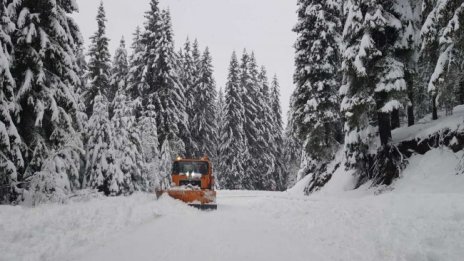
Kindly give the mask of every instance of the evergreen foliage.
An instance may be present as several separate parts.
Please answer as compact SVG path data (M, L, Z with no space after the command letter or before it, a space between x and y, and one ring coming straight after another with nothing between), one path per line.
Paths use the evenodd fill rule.
M228 79L225 90L225 107L223 128L224 128L223 134L221 138L220 152L222 159L219 166L221 173L219 180L221 187L229 189L240 189L245 187L242 184L242 180L246 174L245 169L245 161L246 140L244 130L244 106L242 100L242 91L240 85L240 69L236 54L233 52L229 68Z
M90 118L92 114L93 102L98 94L99 92L107 97L108 99L115 96L110 87L111 65L109 49L109 40L106 35L106 21L107 23L103 2L101 2L98 11L97 18L97 30L91 38L90 37L91 42L88 54L89 58L88 69L88 77L90 81L88 88L84 94L87 114Z
M21 150L23 143L19 134L13 117L18 110L15 101L15 94L16 84L10 71L12 60L13 45L11 39L12 34L15 29L15 25L11 19L13 15L9 12L7 2L2 0L0 7L0 99L0 203L5 202L9 202L15 200L16 192L18 185L18 176L25 165Z
M111 143L113 139L114 133L113 127L110 121L108 112L109 104L105 96L100 94L95 97L93 113L89 120L87 131L88 139L86 146L86 153L87 151L86 163L85 186L103 191L108 195L111 194L109 180L116 174L115 157L111 152Z
M144 89L143 84L143 76L145 68L144 60L145 48L144 44L142 43L142 39L141 30L138 26L133 36L133 40L131 48L132 49L132 53L129 59L129 67L127 83L127 90L126 92L133 101L140 100L142 96L140 91Z
M56 201L61 201L71 192L80 187L79 177L80 161L80 154L83 147L79 133L81 125L78 113L79 109L76 88L80 83L77 64L76 51L82 42L78 27L70 16L77 8L74 1L61 1L45 0L43 1L16 1L9 8L14 9L16 29L10 37L14 54L14 58L11 64L11 73L16 84L14 89L15 115L14 119L18 133L24 145L21 149L24 165L16 177L18 184L22 184L24 198L17 197L13 200L27 199L36 204L48 199ZM16 145L18 140L13 140Z
M295 46L297 56L295 60L296 68L294 78L296 89L293 95L291 105L292 109L291 124L294 133L303 143L308 156L314 163L319 162L323 164L333 159L340 142L340 107L338 92L341 76L339 69L341 64L341 57L339 45L342 23L342 8L341 1L307 0L299 0L298 5L298 22L294 29L298 36Z
M120 45L116 51L114 57L111 75L110 82L110 88L108 92L108 102L112 102L114 99L118 90L124 91L125 92L127 88L127 80L129 69L127 51L126 49L124 37L120 40Z
M428 83L428 91L433 98L433 119L438 118L437 111L437 107L442 106L446 109L447 114L451 114L454 106L459 102L456 95L462 94L462 79L464 38L462 29L464 25L464 3L461 1L439 0L435 4L427 2L427 10L430 10L421 29L421 35L422 41L421 54L429 68L433 69L432 74Z
M208 48L206 48L200 62L200 70L194 94L194 103L192 109L195 113L191 119L190 117L190 126L192 135L192 139L197 146L192 155L195 157L201 157L205 155L212 158L216 158L215 145L217 143L216 136L217 124L215 112L215 104L217 95L215 82L213 76L212 60Z
M185 145L180 133L184 133L188 130L187 117L184 103L185 99L183 87L177 74L177 59L174 49L172 35L172 27L170 19L170 15L168 11L160 11L157 0L150 1L150 10L146 14L145 32L143 34L141 43L145 46L144 52L142 57L144 66L142 80L143 84L140 92L143 99L143 108L146 109L147 104L151 104L156 107L157 115L157 120L158 136L160 144L164 144L166 139L170 142L169 146L172 151L172 156L183 154L185 150Z

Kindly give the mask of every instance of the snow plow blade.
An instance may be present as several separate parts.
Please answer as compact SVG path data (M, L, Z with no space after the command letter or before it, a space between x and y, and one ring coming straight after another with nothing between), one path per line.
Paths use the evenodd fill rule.
M215 204L189 204L189 206L202 210L217 210L217 205Z
M180 188L172 188L165 191L169 196L175 199L180 200L186 203L190 206L203 210L217 210L216 199L216 191L210 190L192 190Z

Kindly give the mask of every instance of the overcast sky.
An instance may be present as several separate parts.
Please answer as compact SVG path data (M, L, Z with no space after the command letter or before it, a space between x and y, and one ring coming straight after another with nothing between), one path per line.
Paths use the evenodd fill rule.
M226 84L228 68L232 51L236 50L239 56L243 49L254 50L259 64L266 66L270 80L275 73L280 80L284 117L288 110L289 98L294 88L292 77L294 68L294 53L293 46L296 36L291 30L296 22L296 0L160 0L160 6L171 10L175 38L176 50L183 45L187 37L191 39L197 38L202 49L208 45L212 54L215 73L215 79L219 88ZM121 36L125 36L129 48L132 38L132 34L137 25L143 26L144 20L144 12L149 9L149 0L104 0L107 17L107 35L111 39L110 48L112 55L117 47ZM99 0L77 0L80 12L74 16L80 27L87 47L89 38L97 28L95 19Z

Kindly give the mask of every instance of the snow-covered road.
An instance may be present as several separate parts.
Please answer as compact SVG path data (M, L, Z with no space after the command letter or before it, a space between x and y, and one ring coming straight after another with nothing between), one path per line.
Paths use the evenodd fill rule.
M130 232L123 238L109 242L107 246L89 253L81 260L103 260L110 256L115 260L286 260L303 260L308 248L300 246L305 234L301 230L306 230L298 225L292 225L291 211L284 210L292 207L301 209L304 198L289 198L281 193L257 192L220 192L218 201L219 206L217 211L201 211L186 207L179 207ZM274 210L271 202L275 202L278 211Z
M293 196L287 193L253 192L221 192L219 198L219 209L215 212L203 212L178 205L150 221L137 227L129 229L107 240L105 244L89 251L75 260L234 260L322 260L462 260L464 250L462 243L464 239L464 210L462 204L464 197L460 195L403 194L399 195L392 194L377 196L343 198L312 198Z
M68 261L103 260L203 261L272 260L361 261L462 261L464 256L464 176L454 174L463 153L455 154L450 150L435 149L425 154L412 157L408 167L403 173L404 177L382 193L377 189L362 188L352 191L353 177L346 172L337 173L323 190L309 197L303 196L304 180L288 192L218 191L218 211L203 212L165 196L157 201L153 195L138 193L128 197L107 198L102 196L84 196L63 205L53 204L32 208L17 206L0 206L0 261L21 260Z

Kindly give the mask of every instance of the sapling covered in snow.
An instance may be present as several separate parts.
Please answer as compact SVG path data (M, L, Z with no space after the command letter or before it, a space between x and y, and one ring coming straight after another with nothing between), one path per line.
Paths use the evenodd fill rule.
M137 127L139 132L144 163L143 172L143 176L147 176L149 183L148 189L152 189L159 185L162 177L160 176L161 172L160 167L160 153L156 122L156 114L155 107L149 103L146 108L143 112L141 116L138 120L138 125Z
M137 191L147 191L149 186L149 181L147 173L143 171L144 165L142 142L139 131L137 129L137 122L131 105L121 88L117 94L114 101L114 115L111 121L113 132L113 137L110 143L110 154L113 155L116 172L107 176L107 182L109 189L111 195L127 195Z
M172 169L172 163L175 158L174 159L173 153L168 140L165 140L161 147L160 164L160 168L159 179L157 184L155 184L155 188L164 189L170 186L170 176Z
M113 126L110 121L108 112L109 104L105 96L100 94L95 97L94 103L93 113L89 120L86 131L88 138L86 146L86 159L85 186L90 188L97 189L108 195L111 194L109 181L111 177L117 173L116 159L114 154L111 150L111 145L114 135L114 131Z

